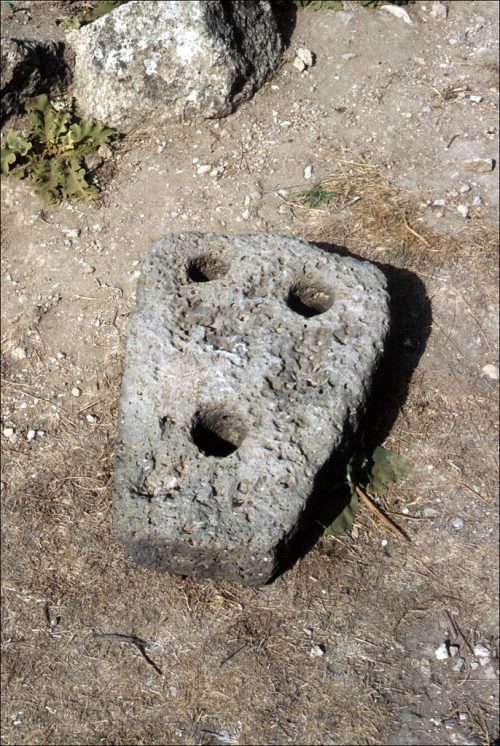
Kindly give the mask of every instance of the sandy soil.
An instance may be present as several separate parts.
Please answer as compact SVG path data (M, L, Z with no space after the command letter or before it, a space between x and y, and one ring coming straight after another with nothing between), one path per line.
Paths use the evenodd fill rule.
M173 125L150 136L124 138L97 174L104 188L99 201L42 209L26 184L2 179L2 481L3 743L8 744L253 744L493 744L498 737L498 534L497 475L498 409L497 172L469 173L460 162L475 157L498 159L498 5L491 2L450 3L447 19L431 17L431 2L408 5L412 26L384 12L345 2L344 12L299 10L291 20L291 40L283 65L254 98L225 120ZM260 591L212 581L197 582L137 569L113 536L111 517L113 445L124 341L141 262L161 235L189 229L233 233L288 233L381 263L389 277L394 311L394 332L366 426L369 443L385 443L415 463L410 477L382 505L410 536L411 544L399 540L362 508L352 534L322 538L288 572ZM11 16L2 3L3 34L64 38L57 19L63 3L37 2ZM330 203L311 210L301 195L318 183L335 193ZM295 50L302 45L315 52L316 64L304 74L292 66ZM446 640L460 648L457 656L439 661L434 652ZM148 643L146 659L136 645L102 633L135 636ZM197 175L198 167L207 163L218 173ZM314 645L324 645L324 656L310 657ZM477 644L487 647L489 659L474 653Z

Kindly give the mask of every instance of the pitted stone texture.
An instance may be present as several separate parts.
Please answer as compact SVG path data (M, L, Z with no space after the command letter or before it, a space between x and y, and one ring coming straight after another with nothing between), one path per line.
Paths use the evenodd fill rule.
M312 491L315 475L333 452L342 446L345 428L354 430L388 331L389 314L384 275L371 263L330 254L297 239L273 235L239 236L187 233L164 237L143 265L136 307L129 323L120 409L120 428L116 460L115 525L126 547L139 563L187 575L222 577L247 584L262 585L275 574L280 544L294 533Z
M264 81L280 62L283 45L269 0L189 0L149 2L128 2L80 30L69 33L67 37L75 49L74 94L81 114L101 121L123 132L155 128L164 121L172 118L215 117L228 115L239 102L248 98Z
M29 98L41 93L56 94L61 91L68 82L71 75L64 59L64 44L50 40L30 39L25 39L1 37L1 107L0 114L2 124L9 116L24 113L24 105Z

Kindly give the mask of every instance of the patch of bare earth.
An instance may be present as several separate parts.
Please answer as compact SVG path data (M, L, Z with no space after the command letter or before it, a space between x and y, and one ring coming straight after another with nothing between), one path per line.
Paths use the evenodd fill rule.
M493 368L498 365L497 174L461 172L458 161L476 156L497 158L497 3L451 3L446 21L431 18L427 2L409 5L412 27L380 10L298 12L286 62L252 101L221 122L177 123L154 137L123 140L108 163L116 173L97 202L41 209L26 184L2 183L2 547L2 736L4 744L290 744L493 744L497 736L498 674L498 387ZM189 580L139 569L125 556L112 531L113 444L127 319L133 307L140 263L163 234L185 230L288 233L380 263L388 275L394 314L393 333L365 427L369 444L385 443L415 464L407 482L394 488L381 505L412 541L399 541L366 509L360 508L352 534L322 538L289 571L261 590L221 582ZM36 3L25 23L16 12L3 33L49 34L61 3ZM297 46L308 46L318 58L306 76L291 66ZM434 652L446 640L460 648L456 656L439 661ZM315 187L330 195L318 204L303 194ZM491 651L488 662L474 654L476 643ZM216 172L196 175L202 164L210 164ZM466 203L467 217L456 209Z

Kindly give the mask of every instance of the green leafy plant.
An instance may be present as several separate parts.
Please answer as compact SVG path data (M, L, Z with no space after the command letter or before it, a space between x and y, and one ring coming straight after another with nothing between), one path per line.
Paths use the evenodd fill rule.
M323 205L327 205L334 196L337 196L336 192L330 191L325 189L320 185L318 184L308 191L301 194L303 198L304 203L311 208L317 208Z
M121 5L125 4L129 0L103 0L103 2L99 2L96 7L95 7L85 14L81 16L66 16L60 19L62 26L68 29L78 29L100 18L115 9Z
M72 123L70 111L57 111L44 93L26 102L26 110L29 115L30 131L26 138L14 131L9 132L1 148L1 166L2 174L31 179L35 186L35 193L43 201L49 203L57 203L64 199L86 199L96 197L100 191L97 186L88 182L83 158L98 149L100 145L109 143L118 134L113 130L85 120Z
M401 481L407 477L412 466L409 460L389 449L380 446L375 449L370 457L362 456L354 456L348 462L344 479L338 487L350 490L350 500L344 509L331 525L325 531L325 535L337 535L351 530L359 504L359 495L365 498L385 496L391 484ZM380 513L378 509L374 512Z

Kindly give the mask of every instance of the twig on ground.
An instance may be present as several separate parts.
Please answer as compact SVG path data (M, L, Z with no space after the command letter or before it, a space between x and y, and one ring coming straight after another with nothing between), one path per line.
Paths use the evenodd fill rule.
M231 660L237 655L247 646L247 642L244 642L235 650L223 658L223 659L220 664L221 667L225 664Z
M471 653L474 656L474 651L471 645L466 638L449 612L449 611L445 609L445 613L447 617L456 636L461 638Z
M361 488L356 485L355 490L357 495L372 512L394 533L400 537L411 543L409 536L395 523L384 514Z
M161 676L162 674L161 670L148 655L145 649L148 647L148 643L133 635L127 635L116 633L94 633L95 638L101 638L116 642L132 644L137 648L146 662Z

